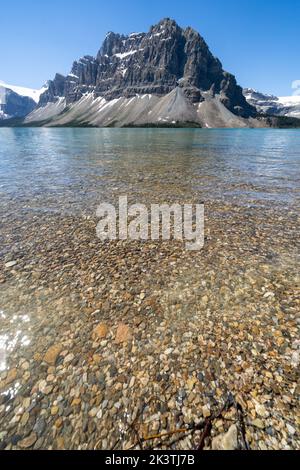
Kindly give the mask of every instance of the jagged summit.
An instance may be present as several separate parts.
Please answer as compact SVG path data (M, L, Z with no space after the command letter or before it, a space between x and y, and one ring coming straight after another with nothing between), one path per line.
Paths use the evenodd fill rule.
M89 94L93 100L103 99L107 103L122 99L134 99L140 96L149 96L154 97L153 101L162 100L176 90L181 90L173 96L187 101L183 109L194 109L194 119L199 122L197 107L206 102L206 107L212 108L212 100L218 101L225 109L223 114L229 111L233 116L246 119L255 116L256 110L246 100L233 75L223 70L221 62L211 53L205 41L197 31L190 27L183 29L173 19L164 18L158 24L151 26L148 33L133 33L126 35L110 32L106 36L96 58L88 55L74 62L70 73L65 77L58 73L50 83L48 89L41 97L39 108L53 104L64 101L64 105L68 107L73 106ZM152 122L156 114L147 109L147 115L140 110L138 114L138 122ZM137 116L128 115L126 122L137 123ZM174 116L163 117L158 114L156 118L174 120ZM105 121L102 125L119 125L118 122L109 123ZM39 116L43 115L39 110Z

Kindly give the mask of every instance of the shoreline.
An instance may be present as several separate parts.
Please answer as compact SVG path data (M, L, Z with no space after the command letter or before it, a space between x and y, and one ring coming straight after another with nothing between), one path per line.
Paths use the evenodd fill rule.
M64 129L69 128L106 129L186 129L230 129L228 130L237 129L268 129L272 130L277 129L290 129L294 130L300 128L300 119L286 116L261 115L256 118L257 122L257 125L252 124L252 125L241 127L232 127L228 126L224 127L202 127L199 122L189 122L163 123L163 122L140 124L126 124L122 126L114 125L114 123L110 124L107 126L99 126L88 123L75 121L64 125L51 124L51 120L36 122L24 123L23 119L9 119L5 121L0 121L0 128L60 128Z

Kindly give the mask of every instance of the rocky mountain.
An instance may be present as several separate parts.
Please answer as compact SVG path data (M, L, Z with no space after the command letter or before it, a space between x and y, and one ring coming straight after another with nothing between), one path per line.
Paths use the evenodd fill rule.
M289 117L296 118L300 119L300 96L277 97L273 95L264 94L250 88L247 88L243 90L244 95L248 102L250 104L256 108L259 113L268 115Z
M0 81L0 120L15 118L21 118L26 116L33 111L36 107L42 93L45 93L46 87L40 90L35 90L6 84Z
M234 76L223 70L221 62L213 56L204 40L199 33L189 27L185 29L180 28L175 21L167 18L150 28L149 33L134 33L127 36L111 32L107 34L103 44L96 57L86 56L73 63L70 74L66 77L58 74L48 84L48 88L41 96L37 109L26 118L26 123L35 123L47 125L77 125L112 126L145 125L149 124L162 125L191 122L204 127L246 127L253 124L257 110L247 102Z

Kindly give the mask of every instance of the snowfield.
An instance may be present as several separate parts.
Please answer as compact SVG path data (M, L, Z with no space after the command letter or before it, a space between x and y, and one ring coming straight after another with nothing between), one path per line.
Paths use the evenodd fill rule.
M9 89L18 94L21 96L26 96L32 99L37 103L38 103L41 95L43 93L47 90L47 86L46 85L40 89L39 90L28 88L12 85L6 84L5 82L1 81L0 82L0 86Z

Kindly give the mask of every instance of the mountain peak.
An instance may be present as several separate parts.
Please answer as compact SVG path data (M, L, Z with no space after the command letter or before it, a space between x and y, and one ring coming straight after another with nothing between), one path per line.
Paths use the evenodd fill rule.
M182 103L186 100L185 109L190 109L209 99L218 99L222 105L235 115L245 118L255 115L255 109L248 104L234 76L224 71L221 62L212 55L207 44L198 32L190 27L183 29L172 18L163 18L146 33L134 33L127 35L111 32L107 34L96 58L90 56L86 56L74 62L70 74L65 77L59 75L51 82L47 91L41 98L40 106L57 102L59 97L65 99L66 105L72 105L89 93L95 99L100 98L109 101L134 98L141 95L148 96L154 96L156 101L169 95L174 97Z
M168 18L164 18L150 28L150 33L164 31L172 32L173 31L181 30L180 26L179 26L175 20Z
M168 17L166 17L164 18L158 22L158 25L161 26L174 26L179 27L176 21L175 20Z

